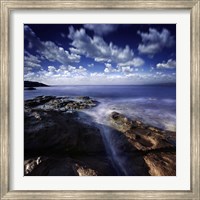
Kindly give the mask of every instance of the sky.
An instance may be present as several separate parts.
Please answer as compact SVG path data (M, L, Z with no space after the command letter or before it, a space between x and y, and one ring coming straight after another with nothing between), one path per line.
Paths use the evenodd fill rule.
M36 81L51 85L139 85L150 84L169 83L176 82L176 24L24 24L24 80Z

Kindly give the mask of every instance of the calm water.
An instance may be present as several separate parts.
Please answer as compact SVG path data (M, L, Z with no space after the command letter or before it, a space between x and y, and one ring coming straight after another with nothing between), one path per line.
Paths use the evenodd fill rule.
M40 87L35 90L30 91L26 90L24 92L24 99L31 99L37 96L43 95L58 96L89 96L99 101L101 103L96 108L88 110L82 111L92 117L95 122L102 123L106 123L106 117L113 111L117 111L126 115L134 119L138 119L144 122L164 129L171 130L175 131L176 127L176 86L56 86L52 87Z

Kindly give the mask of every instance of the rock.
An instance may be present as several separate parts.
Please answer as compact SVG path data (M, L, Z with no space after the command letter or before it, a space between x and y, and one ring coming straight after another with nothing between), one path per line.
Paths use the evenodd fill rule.
M76 163L75 167L79 176L97 176L98 174L99 173L94 170L86 167L81 166L77 164Z
M80 158L73 158L66 156L61 156L59 157L54 155L50 155L47 157L48 156L33 157L30 159L26 159L24 163L24 174L27 176L94 176L109 175L116 175L114 174L113 173L113 169L109 166L108 165L108 161L104 159L101 158L103 157L88 157L82 156L80 161ZM38 159L41 161L37 164ZM106 163L108 167L105 167Z
M71 99L68 97L40 96L33 99L25 101L24 118L24 156L25 154L24 173L27 176L97 176L117 175L110 160L107 156L102 137L98 128L94 126L82 123L78 115L78 112L73 112L72 110L86 109L90 107L96 106L97 102L86 97L82 98L81 101L76 99Z
M159 152L157 153L150 153L145 156L144 155L144 159L148 166L150 170L149 169L149 174L153 176L176 176L176 156L175 152Z
M77 176L78 174L73 168L74 163L73 163L71 159L67 158L62 158L58 159L54 157L43 157L41 158L39 157L41 161L40 161L38 165L37 162L38 158L36 157L31 159L25 160L24 168L25 170L25 175L32 176Z
M43 175L47 175L48 173L47 158L42 158L41 160L41 157L36 157L36 158L25 160L24 165L24 175L39 175L37 176Z
M84 100L90 100L90 97L86 96L80 96L76 98Z
M117 145L118 151L129 159L126 159L127 165L129 165L129 174L133 173L135 175L143 175L147 174L155 176L174 176L176 173L176 133L167 131L161 130L155 127L151 127L139 121L134 121L117 112L112 112L109 119L111 126L116 130L115 137L119 141ZM125 148L122 152L122 146L126 146L126 150Z
M134 121L117 112L112 112L109 117L108 136L110 143L106 145L112 144L114 159L120 160L120 163L115 162L116 166L114 168L110 158L106 151L100 130L93 124L89 125L81 122L81 109L88 109L98 105L98 102L88 97L71 98L67 97L43 96L39 96L33 99L25 101L24 112L24 153L25 157L24 168L24 174L28 176L113 176L119 174L133 176L174 176L176 173L176 133L159 129L148 125L138 120Z
M124 116L119 113L115 112L112 112L110 116L110 120L114 127L116 127L119 131L126 132L126 131L131 129L133 127L133 123L130 121Z
M72 100L67 97L63 97L47 96L39 96L31 100L26 100L25 102L25 106L30 107L36 109L56 111L59 111L64 112L68 110L76 110L87 109L93 107L94 107L99 103L96 101L91 99L87 99L90 97L82 97L82 101L80 101L77 99Z
M99 129L91 126L80 123L79 121L72 117L72 115L70 114L53 111L43 111L39 110L35 111L25 112L24 138L24 145L25 151L43 151L47 150L56 152L57 151L62 151L76 153L85 153L83 152L92 153L98 153L105 152L104 144L103 143Z
M142 122L138 121L133 121L129 119L128 119L123 115L119 113L115 112L113 112L110 117L110 121L112 126L125 135L128 140L136 149L145 151L148 150L156 149L161 148L167 148L174 147L174 145L169 142L168 136L169 132L164 132L154 127L149 127L147 130L142 127L145 126Z
M32 108L37 107L35 106L43 105L49 101L53 99L55 99L55 97L53 96L39 96L31 100L26 100L25 102L25 106Z

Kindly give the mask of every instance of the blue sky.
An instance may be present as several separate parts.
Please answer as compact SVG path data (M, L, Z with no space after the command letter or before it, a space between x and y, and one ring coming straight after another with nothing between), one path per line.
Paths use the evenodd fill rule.
M37 81L52 85L133 85L151 84L160 83L176 82L176 24L24 24L24 80Z

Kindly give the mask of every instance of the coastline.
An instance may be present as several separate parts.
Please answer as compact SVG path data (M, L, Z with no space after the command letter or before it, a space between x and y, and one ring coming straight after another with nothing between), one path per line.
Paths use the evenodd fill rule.
M108 126L92 123L85 123L91 121L90 116L84 113L84 118L81 118L82 110L91 109L102 103L87 96L77 97L78 98L47 96L40 96L30 100L25 100L25 110L24 119L25 125L24 130L25 142L24 150L25 155L24 170L25 175L33 176L37 175L44 176L114 176L118 175L141 176L176 176L176 133L172 131L166 131L146 124L138 120L132 120L120 113L116 112L112 112L108 117Z

